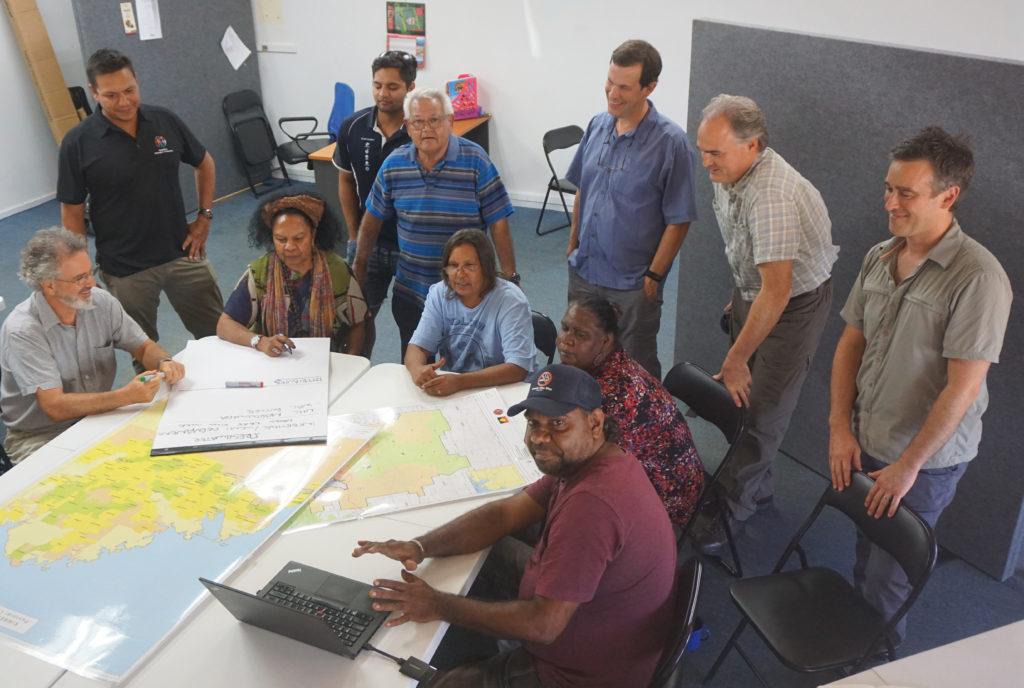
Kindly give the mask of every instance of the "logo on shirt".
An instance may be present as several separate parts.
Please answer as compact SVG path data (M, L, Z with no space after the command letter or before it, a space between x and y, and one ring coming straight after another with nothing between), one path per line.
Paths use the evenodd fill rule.
M166 138L162 136L158 135L154 137L154 142L157 150L153 153L157 155L174 152L168 148L168 143Z

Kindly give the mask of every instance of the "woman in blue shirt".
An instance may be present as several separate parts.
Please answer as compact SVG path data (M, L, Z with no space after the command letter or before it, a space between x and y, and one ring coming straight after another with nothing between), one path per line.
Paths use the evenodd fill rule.
M447 396L461 389L492 386L522 381L533 368L536 351L533 341L532 315L527 299L518 287L498 277L494 249L486 233L478 229L462 229L451 236L445 246L442 258L442 281L430 286L423 313L406 352L405 364L417 386L433 396ZM436 363L427 362L435 353L439 356ZM456 374L438 375L438 369Z

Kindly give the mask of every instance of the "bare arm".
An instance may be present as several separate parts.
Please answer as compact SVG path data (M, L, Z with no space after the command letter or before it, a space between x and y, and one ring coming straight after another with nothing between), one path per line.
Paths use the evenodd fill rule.
M250 343L254 334L248 327L230 317L227 313L222 313L219 317L216 330L218 337L224 340L241 346L250 347ZM278 334L271 336L262 336L257 345L256 349L271 357L276 357L282 355L288 347L295 348L295 343L290 338L283 335Z
M690 222L667 225L654 255L648 267L651 271L663 277L666 275L677 255L687 235ZM644 281L644 290L648 301L653 301L656 296L659 282L645 276Z
M365 321L350 327L347 337L347 354L359 356L362 349L365 333Z
M967 411L978 395L990 365L989 361L960 359L947 359L947 381L918 433L896 461L885 468L867 474L876 480L867 497L866 504L869 514L879 518L884 514L891 516L895 515L899 503L915 482L918 472L927 460L946 443L956 430Z
M348 241L357 241L359 226L359 202L353 173L343 170L338 170L338 195L342 210L343 216L347 226L348 236Z
M727 354L716 379L723 380L737 406L746 405L752 379L747 362L777 323L789 300L791 292L791 275L792 261L776 261L758 265L762 286L751 307L746 321L739 335Z
M501 269L506 275L511 275L516 272L516 267L513 243L507 218L501 218L489 227L496 253L500 263Z
M405 356L404 363L413 381L416 386L422 388L424 384L438 376L436 370L444 364L444 357L440 358L437 362L430 364L426 362L432 353L415 344L410 343L407 347Z
M35 394L41 409L54 423L113 410L134 403L149 403L154 397L159 389L161 378L172 384L184 377L184 367L179 363L170 360L160 363L160 359L169 358L168 353L152 340L148 340L132 354L143 363L147 371L135 377L123 387L105 392L85 393L66 393L60 388L44 390L38 388ZM163 377L154 373L163 372Z
M357 281L361 286L365 284L369 258L381 230L383 222L368 211L364 215L358 233L358 243L356 255L352 271Z
M851 416L857 390L856 379L866 345L866 340L862 331L847 324L839 340L833 360L830 385L829 442L829 463L833 488L839 491L849 486L851 469L861 470L860 447L851 430Z
M182 247L188 254L189 260L201 260L207 256L205 246L210 229L211 221L201 213L188 225L188 233ZM195 176L199 208L211 208L215 189L215 163L208 151L201 162L195 169Z
M72 232L86 237L85 210L85 204L71 204L61 203L61 222L63 227Z
M566 258L568 259L572 252L579 246L578 223L579 210L580 206L581 192L577 190L573 204L573 212L570 225L570 232Z
M429 394L440 396L447 396L463 389L496 386L516 382L520 382L524 380L529 371L511 363L502 363L476 371L436 375L422 384L421 388Z

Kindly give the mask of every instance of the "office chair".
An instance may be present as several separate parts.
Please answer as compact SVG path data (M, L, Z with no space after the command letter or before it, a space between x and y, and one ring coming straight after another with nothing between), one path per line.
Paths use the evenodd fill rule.
M733 646L764 686L768 684L738 643L739 636L749 622L779 660L789 668L806 673L833 671L841 676L862 670L867 662L896 657L890 633L914 603L928 579L936 561L937 547L932 528L910 508L901 503L895 516L876 519L868 515L864 503L873 483L863 472L853 472L851 485L841 492L827 487L811 514L795 534L771 574L737 581L732 584L730 593L743 618L716 660L705 680L710 681ZM841 574L827 567L808 567L807 558L800 541L822 512L824 506L832 507L849 518L870 541L890 554L904 570L913 589L907 599L889 619L873 608ZM786 571L781 570L795 551L799 557L802 568Z
M69 86L68 90L80 121L92 114L92 109L85 90L82 86Z
M537 235L543 235L571 226L571 215L565 199L565 194L576 195L577 187L564 178L560 178L554 167L550 158L550 152L557 150L570 148L580 143L584 133L583 129L576 125L570 125L548 131L544 134L542 143L546 160L552 175L549 181L535 231ZM566 223L542 232L540 228L549 196L552 191L558 192L566 217Z
M705 469L705 485L698 504L698 508L683 527L678 541L683 542L701 512L711 513L722 522L732 559L732 566L719 556L717 561L733 576L742 577L742 566L734 536L729 526L724 493L720 486L720 476L733 459L737 443L745 427L745 410L735 405L730 394L723 384L713 378L711 374L694 364L683 362L674 366L665 376L664 385L669 392L687 406L699 417L715 425L730 445L712 476Z
M337 140L337 134L343 121L354 112L354 96L353 89L347 84L343 82L336 82L334 92L334 101L331 113L328 120L327 128L332 142Z
M702 572L700 561L695 557L691 557L679 567L676 576L677 607L672 629L667 638L667 642L661 659L648 688L669 688L673 685L670 680L680 666L693 629Z
M547 356L547 365L552 364L556 350L557 330L555 325L549 317L538 311L532 309L532 321L534 333L534 342L537 349Z
M283 117L278 119L279 129L291 140L277 147L277 156L286 163L291 164L306 163L308 169L312 169L312 163L309 159L309 155L324 147L335 140L335 135L325 131L316 131L318 124L318 119L313 116L298 116L296 117ZM285 125L291 125L300 122L312 123L308 131L295 133L291 133Z
M222 101L222 107L238 155L251 190L256 197L271 190L267 188L257 192L256 185L269 180L271 176L271 162L276 159L284 179L287 183L291 183L283 160L275 140L259 94L249 89L229 93Z

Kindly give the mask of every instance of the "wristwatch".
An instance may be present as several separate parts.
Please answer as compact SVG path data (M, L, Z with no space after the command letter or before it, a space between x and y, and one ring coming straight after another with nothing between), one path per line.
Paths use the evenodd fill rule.
M199 208L198 215L204 216L209 220L213 220L213 213L212 208Z
M508 281L515 285L520 285L521 280L521 276L518 272L514 272L508 277Z
M252 348L257 349L258 345L262 338L262 335L256 334L251 338L249 343Z

